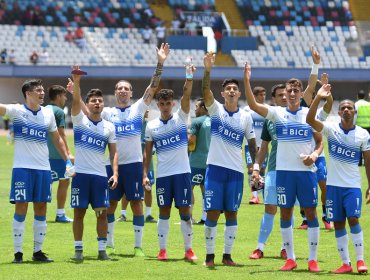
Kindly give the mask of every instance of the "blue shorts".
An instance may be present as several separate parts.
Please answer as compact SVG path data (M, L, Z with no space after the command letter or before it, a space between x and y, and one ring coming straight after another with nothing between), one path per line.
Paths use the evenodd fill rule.
M184 207L190 207L192 198L191 183L190 173L182 173L184 174L179 174L163 177L157 178L156 187L156 191L157 201L158 207L166 207L172 205L172 200L175 200L175 208Z
M149 170L147 175L151 185L154 185L155 184L154 171L155 170Z
M252 165L253 163L252 158L251 158L249 150L247 145L245 145L245 150L244 148L245 156L246 164L248 165ZM263 163L262 164L261 168L266 168L268 160L268 154L267 154L265 159ZM258 147L258 149L257 152L259 149Z
M50 164L51 168L51 172L52 180L53 182L61 180L67 180L70 179L65 177L66 165L64 160L62 159L49 159Z
M204 182L206 169L200 168L193 168L192 166L191 171L191 182L192 186L200 185L204 185Z
M208 165L206 171L205 188L204 203L206 211L211 210L218 210L223 211L236 212L240 206L241 200L243 196L243 185L244 177L243 173L237 172L237 171L218 166L212 165Z
M108 208L109 206L108 178L104 176L93 175L93 174L76 173L72 180L71 195L71 208L80 208L87 209L90 203L93 209L100 208Z
M278 206L282 208L292 208L294 205L297 198L301 207L304 208L313 208L317 206L318 199L317 186L317 182L316 173L308 171L277 171L276 176L276 187L278 203Z
M128 201L139 200L144 200L144 190L142 185L143 169L143 165L140 161L136 163L124 164L118 166L118 172L119 174L117 187L113 190L109 189L109 195L111 200L120 201L124 194ZM112 175L113 173L110 165L106 166L108 180Z
M12 176L10 196L10 203L23 202L51 202L51 172L48 170L40 170L24 168L13 168L12 172Z
M317 177L317 181L326 181L327 179L327 173L326 162L325 157L318 157L315 163L316 167L318 168L316 173Z
M276 171L269 171L266 176L265 179L264 198L264 204L275 205L277 205L277 201L276 184Z
M326 199L326 215L329 221L342 222L346 220L346 218L353 217L359 218L361 215L362 197L360 188L351 188L339 187L327 185Z

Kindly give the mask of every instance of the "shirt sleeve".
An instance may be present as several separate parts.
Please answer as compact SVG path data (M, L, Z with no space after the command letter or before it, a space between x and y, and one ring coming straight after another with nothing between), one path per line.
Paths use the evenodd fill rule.
M71 116L72 122L74 125L78 125L78 124L82 123L83 117L84 117L84 113L81 111L83 110L81 110L78 115L74 116L73 115Z
M109 124L109 130L108 143L116 143L117 141L115 132L115 128L113 124L108 122Z
M268 130L268 120L264 119L266 120L264 121L261 135L261 139L265 141L270 142L272 139L270 134Z
M145 141L153 141L152 135L151 131L152 132L150 128L150 123L149 121L145 129L145 138L144 136Z

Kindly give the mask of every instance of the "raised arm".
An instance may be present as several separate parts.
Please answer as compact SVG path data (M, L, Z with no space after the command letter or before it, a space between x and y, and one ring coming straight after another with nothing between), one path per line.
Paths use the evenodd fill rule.
M73 81L69 78L68 77L68 81L67 88L66 86L67 92L68 92L73 96L74 89L74 85ZM81 97L80 98L80 103L81 109L86 116L88 110L86 106Z
M245 88L245 94L247 102L250 107L250 109L254 111L264 117L266 117L268 113L268 107L264 104L257 103L255 99L251 88L250 81L251 73L251 69L250 65L246 63L244 66L244 71L243 76Z
M154 72L149 85L146 89L144 94L143 97L144 103L148 106L149 106L159 85L161 78L164 63L170 52L170 45L166 43L166 44L162 43L159 49L158 48L156 49L157 53L157 66Z
M182 111L188 114L190 110L190 99L192 91L193 83L193 79L190 79L186 78L185 83L183 89L183 95L181 98L181 107ZM196 69L194 65L192 65L191 68L191 70L194 76L194 74Z
M330 113L332 109L333 101L333 97L331 93L326 99L326 101L323 107L323 109L327 114L331 114ZM327 73L323 73L321 76L320 80L317 82L319 82L321 86L329 83L329 77Z
M320 121L316 119L316 117L318 106L321 100L321 99L329 97L331 88L330 84L324 84L319 90L310 107L310 108L306 117L306 122L316 130L316 131L321 132L323 128L323 123Z
M73 93L71 113L72 116L75 116L79 114L81 110L81 102L80 83L81 75L73 74L72 77L74 85L73 86ZM79 66L77 65L76 64L73 68L73 70L79 70Z
M210 76L211 70L215 60L215 54L211 52L210 52L205 55L203 60L204 64L204 73L202 81L202 89L205 106L207 107L211 106L214 102L214 97L212 92L210 88Z
M318 78L318 72L320 61L321 60L319 52L312 46L311 49L311 54L313 62L312 67L308 82L308 85L304 92L303 97L304 100L308 107L309 106L310 106L312 101L315 90L316 85Z

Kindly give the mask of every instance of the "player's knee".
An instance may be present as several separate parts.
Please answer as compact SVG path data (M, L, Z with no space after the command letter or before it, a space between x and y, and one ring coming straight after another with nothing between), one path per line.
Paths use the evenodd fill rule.
M359 219L356 217L349 217L348 219L348 223L350 227L353 227L357 225L358 223L359 225Z

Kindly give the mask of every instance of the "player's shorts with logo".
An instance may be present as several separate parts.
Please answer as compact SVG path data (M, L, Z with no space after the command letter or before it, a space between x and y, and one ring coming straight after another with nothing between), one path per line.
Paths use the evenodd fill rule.
M12 172L12 176L10 196L10 203L23 202L51 202L51 172L48 170L42 170L23 168L13 168Z
M278 170L276 174L276 187L278 203L278 206L282 208L292 208L295 204L296 198L297 198L301 207L306 208L312 208L317 206L318 197L317 190L317 182L316 173L309 171L284 171Z
M206 211L211 210L218 210L222 211L224 210L228 211L233 212L237 211L240 205L243 194L243 185L244 177L243 173L237 171L222 167L214 165L208 165L206 172L205 187L204 203Z
M323 181L327 179L327 173L326 162L325 157L318 157L315 163L316 167L317 167L317 171L316 173L317 177L317 181Z
M177 174L169 176L161 177L156 179L156 189L157 203L159 207L171 206L173 199L175 202L175 207L179 208L180 207L189 207L191 204L192 195L191 182L191 173L184 173L182 174Z
M204 185L204 184L206 169L202 168L199 168L191 167L191 182L192 186L200 185Z
M136 163L132 163L119 165L118 168L119 177L118 178L118 183L117 187L113 190L109 190L110 199L113 200L118 201L123 197L124 193L128 201L139 200L144 200L144 191L142 185L143 169L143 165L140 161ZM106 167L108 179L113 175L113 173L111 166L107 165Z
M90 203L93 209L100 208L109 208L109 202L108 181L107 177L97 175L80 173L76 173L72 180L71 195L71 208L82 208L87 209Z
M360 218L361 214L362 197L360 188L349 188L339 187L327 185L326 200L326 213L328 220L333 221L345 221L349 217L355 217Z

